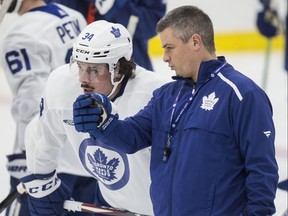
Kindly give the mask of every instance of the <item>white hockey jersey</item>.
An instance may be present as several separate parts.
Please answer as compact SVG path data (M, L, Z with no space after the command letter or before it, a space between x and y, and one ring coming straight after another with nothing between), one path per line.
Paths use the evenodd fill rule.
M15 19L8 32L4 32L5 36L1 42L1 52L0 59L9 85L12 92L13 99L11 112L17 126L15 143L13 153L18 153L24 151L24 132L27 124L39 110L39 101L49 74L57 67L69 62L72 51L73 43L77 36L86 25L86 20L80 13L65 6L58 4L49 4L45 6L35 8L27 12Z
M48 80L41 106L43 111L40 112L41 117L34 118L32 122L28 125L26 133L26 149L28 170L34 173L51 173L55 168L59 172L64 172L72 174L87 176L92 176L99 180L101 192L106 201L113 207L122 208L134 212L147 215L153 215L152 205L149 194L150 180L150 148L144 149L134 154L128 155L98 146L96 142L89 138L89 134L85 133L80 133L75 130L73 120L73 103L78 96L83 93L78 80L78 73L72 71L69 65L64 65L52 72ZM151 97L154 90L170 80L164 79L156 73L148 72L143 68L137 66L136 71L136 77L128 80L122 95L113 102L116 104L120 120L133 115L146 105ZM79 158L82 162L82 166L79 160Z

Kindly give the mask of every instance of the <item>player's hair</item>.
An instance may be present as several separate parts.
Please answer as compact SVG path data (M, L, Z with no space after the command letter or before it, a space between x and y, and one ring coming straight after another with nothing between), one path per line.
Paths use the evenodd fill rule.
M182 6L172 10L166 14L163 18L158 21L156 28L156 32L159 33L167 28L171 28L175 37L182 40L185 43L187 43L193 34L198 34L201 36L203 43L208 51L211 53L215 52L214 35L213 25L211 20L208 15L198 8L194 6Z
M126 60L123 56L120 60L119 58L119 64L120 62L119 69L119 74L124 75L125 75L126 78L134 78L135 76L135 72L134 72L136 67L136 63L130 60Z

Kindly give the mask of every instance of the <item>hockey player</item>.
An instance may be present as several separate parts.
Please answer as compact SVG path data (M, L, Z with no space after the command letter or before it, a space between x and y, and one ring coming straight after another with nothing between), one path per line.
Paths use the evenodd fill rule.
M201 10L193 6L181 6L167 13L158 23L156 29L159 34L164 51L163 58L176 73L175 82L171 82L156 90L147 106L135 115L119 121L111 109L112 104L106 96L101 94L93 94L89 97L82 95L77 98L74 104L74 124L77 131L90 133L91 137L106 146L131 154L151 145L151 196L155 216L176 216L223 215L228 216L251 215L272 215L276 212L274 202L278 178L278 168L275 156L275 131L272 115L272 106L265 92L251 80L236 70L223 57L217 57L215 49L213 25L209 17Z
M38 191L33 194L33 188L43 188L46 183L57 179L55 171L59 172L57 167L60 162L66 163L75 174L82 173L85 167L86 172L98 180L100 190L98 190L97 204L115 207L146 215L153 215L152 206L149 194L150 180L149 170L150 156L150 148L146 148L134 154L124 154L107 147L100 146L97 140L91 139L88 133L80 133L75 130L73 120L73 103L76 97L84 92L88 98L91 93L101 93L107 95L118 107L119 118L123 119L127 116L134 114L144 106L152 96L152 91L166 82L158 73L152 73L130 61L132 53L132 42L131 37L126 28L120 24L116 24L104 21L96 21L87 26L78 37L73 48L73 61L56 69L49 77L40 106L40 115L32 120L26 129L26 148L28 169L32 174L22 179L28 192L31 192L29 198L32 215L64 215L68 213L63 208L63 200L71 198L71 193L67 190L63 181L52 187L47 191ZM59 158L58 153L64 149L72 153L65 158ZM83 191L83 196L90 196ZM80 160L83 166L79 168ZM82 190L89 190L88 186Z
M103 1L97 0L46 0L46 2L58 2L65 5L80 11L87 19L88 24L92 20L106 20L110 22L119 23L126 27L133 39L133 50L132 59L139 65L149 70L153 69L151 61L149 57L148 48L148 41L156 35L155 28L157 23L161 17L163 17L166 12L166 0L107 0Z
M86 25L86 20L79 12L59 4L51 4L47 5L43 0L5 0L0 3L7 6L9 2L13 2L7 7L8 11L2 11L6 8L1 8L1 14L8 12L13 12L17 13L21 16L15 20L8 32L0 32L5 35L1 44L1 52L0 59L9 85L12 92L13 99L11 112L16 124L16 136L12 155L8 156L8 162L7 167L11 177L11 188L13 189L19 182L19 178L25 174L26 167L25 158L24 133L27 124L39 110L39 101L47 79L51 71L59 66L69 62L72 52L73 42L81 31ZM21 206L20 199L19 202L14 202L10 210L5 213L8 215L28 215L28 205ZM25 196L22 196L21 201L25 203Z

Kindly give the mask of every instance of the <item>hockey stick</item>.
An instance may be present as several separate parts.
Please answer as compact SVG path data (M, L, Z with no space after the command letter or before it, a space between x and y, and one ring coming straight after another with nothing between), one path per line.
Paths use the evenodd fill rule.
M2 212L14 202L14 200L15 200L22 195L25 191L25 189L22 183L19 183L14 191L10 192L10 193L0 204L0 213Z
M107 215L111 215L128 216L135 216L140 214L138 214L129 212L125 210L123 210L112 208L100 206L97 206L92 204L84 203L76 201L69 200L65 200L64 205L64 209L75 212L76 211L80 212L95 213L99 213Z
M268 38L266 44L265 52L264 63L263 73L262 80L262 85L261 85L264 91L266 91L267 87L267 83L269 70L269 64L271 53L272 43L272 39L270 38Z
M137 214L129 212L125 210L116 209L114 208L110 208L101 206L91 205L93 204L84 203L76 201L69 200L65 200L63 208L69 211L73 211L93 213L101 213L107 215L131 216L133 216L137 215ZM14 202L15 198L16 199L26 192L24 185L21 183L19 183L14 191L10 192L10 193L0 204L0 213L1 213Z

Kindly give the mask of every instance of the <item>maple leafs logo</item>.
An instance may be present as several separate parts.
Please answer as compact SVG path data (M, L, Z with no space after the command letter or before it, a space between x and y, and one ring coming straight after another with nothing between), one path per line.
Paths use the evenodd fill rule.
M215 96L215 92L211 93L208 97L206 96L205 95L202 99L202 103L201 108L205 110L206 111L214 110L213 109L215 104L218 102L219 98L216 98Z
M119 38L121 35L119 28L116 28L112 26L112 30L110 32L116 37L114 38Z
M118 178L115 175L115 171L117 167L119 164L119 160L118 158L114 158L107 162L107 156L98 148L93 155L92 155L88 153L88 159L93 167L93 172L105 181L111 181Z

